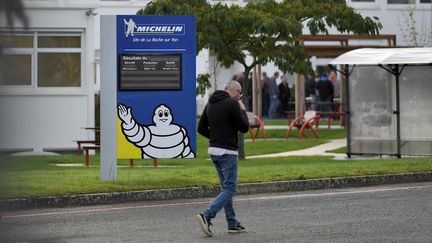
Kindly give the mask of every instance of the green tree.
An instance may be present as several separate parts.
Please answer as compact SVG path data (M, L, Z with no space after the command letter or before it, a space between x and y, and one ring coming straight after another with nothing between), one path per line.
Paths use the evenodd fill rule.
M333 28L342 33L369 34L378 34L382 26L377 18L363 17L352 8L347 6L345 0L287 0L279 2L272 0L250 2L243 7L235 4L228 5L223 3L210 4L205 0L156 0L149 3L144 10L139 10L138 14L145 14L164 15L168 14L183 15L195 15L197 19L197 51L206 48L213 49L222 66L229 67L236 61L243 66L244 80L248 80L250 71L258 64L263 65L270 62L275 63L282 71L302 74L309 73L310 69L309 58L299 40L305 26L313 34L328 33L328 28ZM244 159L243 140L241 136L239 147L239 158ZM244 81L243 90L248 90L249 83ZM254 61L248 63L247 56L252 56ZM247 97L243 95L243 101L247 106Z
M0 2L0 13L4 13L3 17L4 16L6 17L6 21L7 27L11 28L11 30L14 26L14 22L16 18L17 19L21 21L26 28L27 28L29 23L28 18L25 13L23 5L21 0L3 0L1 1Z
M8 27L10 31L10 33L13 33L15 24L17 20L21 21L24 27L24 28L28 28L29 22L27 15L25 13L21 0L1 0L0 3L0 12L6 19L6 27ZM3 52L3 48L4 44L0 40L0 54L4 53Z
M417 22L415 18L416 12L416 8L410 6L400 11L402 15L398 15L398 21L399 29L401 30L402 36L407 45L412 46L418 47L425 46L432 46L432 22L429 27L423 12L423 16L421 16L423 21ZM402 17L403 23L401 23L400 17Z

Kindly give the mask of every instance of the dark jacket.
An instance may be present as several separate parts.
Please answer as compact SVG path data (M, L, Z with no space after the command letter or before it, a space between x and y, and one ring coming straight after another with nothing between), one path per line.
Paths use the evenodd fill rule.
M305 97L315 96L316 92L315 90L316 88L316 82L313 77L307 77L305 81Z
M279 95L278 97L282 105L283 104L287 104L289 102L290 98L290 89L288 83L285 83L281 82L278 86L279 91Z
M319 92L319 98L323 100L334 97L333 96L334 90L333 85L330 81L323 79L325 80L321 80L316 84L316 88Z
M224 91L218 90L210 97L208 102L199 121L198 128L198 132L205 137L209 138L210 146L232 150L238 150L238 132L247 133L249 126L248 118L246 112L246 111L240 109L238 102L230 97L228 93Z

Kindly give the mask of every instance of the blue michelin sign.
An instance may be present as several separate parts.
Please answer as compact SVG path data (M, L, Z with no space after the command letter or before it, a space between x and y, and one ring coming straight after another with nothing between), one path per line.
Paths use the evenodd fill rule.
M196 82L195 78L196 56L195 17L191 16L117 16L117 91L117 158L121 159L142 158L196 158Z
M129 36L151 34L158 34L179 35L184 35L185 33L185 25L183 24L150 24L136 23L132 18L127 19L123 19L124 25L124 30L127 38Z
M151 34L159 34L178 35L184 35L185 33L184 29L185 29L184 25L153 25L137 24L139 25L135 25L135 31L134 31L136 35ZM126 34L129 27L128 26L128 22L125 22L127 28L126 29Z

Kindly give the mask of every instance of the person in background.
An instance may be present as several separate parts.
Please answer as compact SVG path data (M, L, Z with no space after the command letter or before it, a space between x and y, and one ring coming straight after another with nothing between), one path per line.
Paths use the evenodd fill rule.
M237 81L241 86L242 87L243 87L244 77L243 73L241 72L237 72L239 73L234 74L233 78L231 79Z
M210 145L208 151L218 174L221 186L221 193L213 200L208 209L202 212L196 216L203 232L209 236L214 236L210 229L211 221L222 208L224 208L229 233L237 233L245 231L245 227L237 220L233 205L233 197L236 192L237 186L238 163L237 159L238 155L238 132L246 133L249 128L248 118L246 112L245 107L240 98L242 90L240 84L236 81L232 80L227 83L224 91L218 90L210 97L208 102L199 121L198 128L198 132L209 140Z
M316 87L319 93L318 98L318 108L317 106L318 111L323 112L329 112L331 109L331 104L333 96L334 89L332 84L329 80L327 74L323 74L318 82Z
M287 75L285 75L281 77L281 82L278 86L279 92L279 97L278 95L279 101L279 115L281 118L285 118L289 107L290 93L290 89L288 83L288 79Z
M317 73L315 76L307 75L305 81L305 98L309 97L311 98L310 103L311 101L311 110L315 110L316 108L316 83L315 78L318 77L319 79L319 75Z
M316 71L315 78L315 100L313 102L312 110L318 110L318 106L317 101L318 103L319 92L317 88L317 85L320 80L321 77L319 73L317 72Z
M340 82L338 82L337 77L336 71L334 70L330 70L328 74L329 81L333 84L334 91L333 95L333 99L336 98L340 98Z
M279 76L279 72L276 71L273 76L269 81L269 98L270 102L269 107L269 118L272 119L276 118L276 114L279 101L278 98L279 89L278 91L277 81L276 81Z
M266 118L268 117L269 103L269 92L268 94L269 86L269 77L268 77L266 72L262 72L261 86L262 94L262 116Z
M248 101L247 107L247 111L252 111L253 103L252 104L253 100L253 72L250 72L249 74L248 83L248 87L246 93Z

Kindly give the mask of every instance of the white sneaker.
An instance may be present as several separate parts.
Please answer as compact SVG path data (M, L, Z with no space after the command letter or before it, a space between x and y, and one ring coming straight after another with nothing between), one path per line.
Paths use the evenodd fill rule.
M208 220L202 213L198 215L196 215L196 217L200 225L203 232L207 235L211 237L213 236L213 234L210 229L211 224L210 220Z

